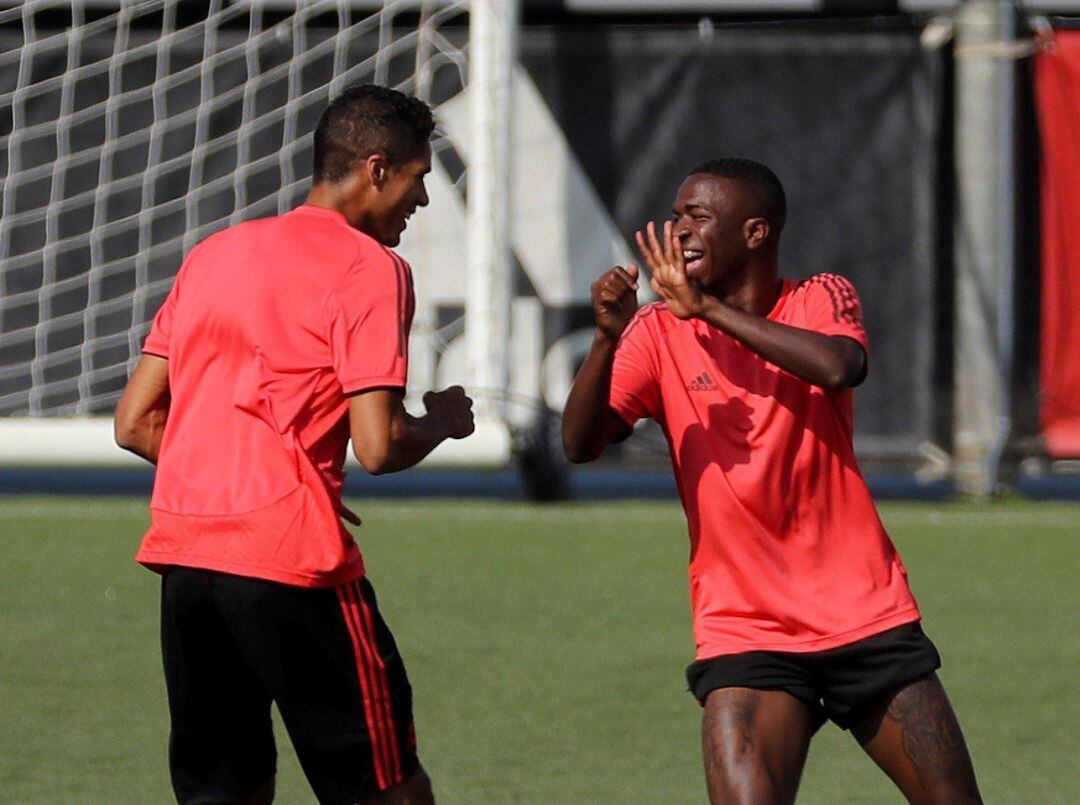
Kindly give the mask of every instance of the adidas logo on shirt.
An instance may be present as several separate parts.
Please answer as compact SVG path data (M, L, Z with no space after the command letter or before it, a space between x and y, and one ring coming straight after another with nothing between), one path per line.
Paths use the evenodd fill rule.
M686 386L688 391L717 391L717 386L707 371L703 372Z

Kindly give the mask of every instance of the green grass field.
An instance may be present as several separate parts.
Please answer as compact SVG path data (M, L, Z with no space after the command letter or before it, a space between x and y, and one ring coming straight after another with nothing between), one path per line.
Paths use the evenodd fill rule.
M441 803L704 803L698 743L699 710L685 690L682 672L692 653L685 574L687 548L681 511L672 504L624 503L541 506L470 501L354 502L366 519L360 539L384 614L396 633L414 683L419 744ZM157 642L157 578L130 561L147 519L144 500L0 497L0 803L154 803L171 801L165 757L167 721ZM904 556L929 631L946 659L941 674L966 731L986 800L992 803L1080 803L1076 753L1080 743L1080 630L1080 506L1012 502L990 506L883 504L883 517ZM901 799L848 735L827 724L814 740L803 784L800 803L893 803ZM314 802L280 728L279 799L284 804Z

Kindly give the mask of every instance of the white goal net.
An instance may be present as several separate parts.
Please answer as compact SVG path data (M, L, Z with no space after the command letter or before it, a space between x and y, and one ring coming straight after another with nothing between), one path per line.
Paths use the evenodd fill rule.
M461 106L468 82L469 0L390 0L384 3L138 0L124 2L33 0L0 12L0 174L3 178L0 241L0 424L109 415L185 252L207 235L239 221L281 213L301 202L310 184L311 133L328 100L349 85L374 81L428 99L441 123L436 132L432 203L450 205L463 217L467 158L447 134L440 108L451 102ZM436 385L441 356L464 331L466 306L461 265L464 233L421 222L402 244L417 273L419 303L414 331L412 379L418 387ZM25 444L31 458L38 446Z

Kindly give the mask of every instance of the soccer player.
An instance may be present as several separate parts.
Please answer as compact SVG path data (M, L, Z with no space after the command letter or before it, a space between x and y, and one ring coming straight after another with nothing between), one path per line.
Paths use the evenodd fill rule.
M650 416L663 427L690 533L690 586L697 658L686 672L691 691L703 707L702 741L709 797L713 803L788 803L794 799L811 738L827 717L851 733L912 803L980 802L968 749L937 675L940 656L923 632L902 562L885 532L857 466L852 445L852 390L867 374L867 338L855 289L844 277L826 273L799 282L778 277L778 246L787 208L782 186L771 170L753 161L721 158L696 167L679 187L672 218L659 233L652 222L636 238L660 301L637 310L638 267L615 267L591 286L597 327L592 347L574 382L563 417L565 454L574 462L592 461L609 445L628 437L636 420Z
M412 467L444 440L464 438L474 431L471 402L459 386L424 395L425 415L413 418L403 407L408 339L414 305L410 267L393 252L412 212L428 203L424 177L430 171L433 117L426 103L385 88L366 85L348 89L325 109L314 134L314 184L304 204L279 217L242 223L203 240L189 253L156 319L114 416L118 444L158 465L151 504L152 521L136 559L162 575L162 647L171 722L169 757L174 792L181 803L269 802L273 799L276 753L269 711L276 702L309 783L321 803L431 803L433 792L416 755L411 689L395 641L382 619L357 545L340 520L360 521L340 503L347 441L366 470L376 475Z

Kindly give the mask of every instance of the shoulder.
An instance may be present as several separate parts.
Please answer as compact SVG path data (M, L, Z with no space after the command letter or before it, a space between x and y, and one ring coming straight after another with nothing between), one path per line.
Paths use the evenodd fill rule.
M857 293L854 284L847 278L839 274L828 272L823 272L801 280L794 281L794 291L811 294L816 293L831 295L849 295Z
M835 323L857 324L861 322L861 304L858 293L853 283L844 276L833 273L821 273L796 282L792 292L792 297L799 298L809 314L816 311L819 318L823 315L832 319Z
M347 285L357 281L395 285L402 283L411 283L411 269L408 263L397 253L370 237L355 230L351 230L354 249L351 261L345 268L338 284Z
M668 319L675 320L668 310L665 302L657 301L641 306L637 311L625 329L620 340L624 341L629 338L647 337L647 334L655 335L665 329Z

